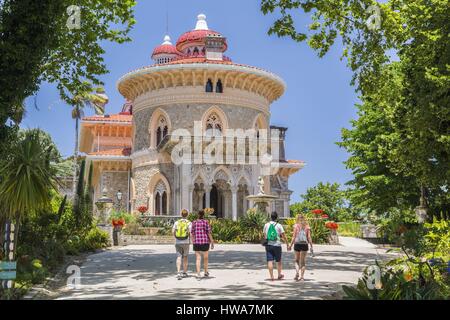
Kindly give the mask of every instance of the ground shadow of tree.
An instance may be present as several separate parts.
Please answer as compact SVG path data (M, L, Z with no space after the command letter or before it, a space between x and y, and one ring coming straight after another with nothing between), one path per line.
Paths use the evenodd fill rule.
M196 281L186 288L176 288L162 291L157 289L156 282L168 277L173 277L175 268L175 254L161 253L155 250L144 249L123 248L117 251L107 251L90 256L81 269L83 289L66 292L60 298L99 299L217 299L307 299L326 295L336 290L337 286L341 284L349 284L344 282L340 283L323 281L314 281L296 282L292 280L277 281L273 283L262 279L257 283L251 284L239 283L209 288L202 286L202 282L207 280ZM364 267L387 256L364 252L324 250L308 261L308 267L313 270L348 271L361 272ZM240 272L259 270L264 270L266 266L265 254L263 250L253 251L237 250L219 247L210 253L210 268L213 277L215 269L219 269ZM145 294L145 289L142 294L119 281L123 277L140 282L140 287L147 288L155 287L154 294ZM292 253L284 253L285 268L293 269ZM189 258L191 263L191 270L193 270L195 257L192 253Z

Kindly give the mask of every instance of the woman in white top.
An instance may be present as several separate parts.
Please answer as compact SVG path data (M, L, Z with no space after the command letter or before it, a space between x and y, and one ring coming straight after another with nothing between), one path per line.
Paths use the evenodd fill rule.
M306 256L309 248L308 245L309 244L312 252L312 247L311 230L304 216L300 214L297 217L296 223L294 227L293 235L291 243L289 247L290 249L294 245L295 259L295 263L296 273L295 280L304 280L304 275L306 268ZM301 275L298 274L301 270Z

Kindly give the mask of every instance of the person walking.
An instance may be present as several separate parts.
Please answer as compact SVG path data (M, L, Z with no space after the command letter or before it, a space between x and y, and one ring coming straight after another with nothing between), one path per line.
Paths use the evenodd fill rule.
M188 276L187 272L188 268L188 259L190 240L191 228L192 224L188 219L187 221L188 211L184 208L181 213L182 218L176 221L173 226L172 231L173 235L175 238L175 247L177 255L176 265L177 269L177 275L178 281ZM183 272L181 272L181 266L183 263Z
M201 276L200 272L201 268L201 259L203 255L204 274L205 278L209 276L208 268L209 258L209 250L214 248L214 241L212 236L211 227L208 221L204 218L205 214L204 210L200 210L198 214L198 220L193 221L191 231L193 243L193 249L196 255L196 265L197 277L200 278Z
M273 262L274 260L277 264L278 280L281 280L285 277L282 273L282 248L281 239L285 242L287 247L288 251L290 250L289 244L282 225L278 223L278 216L277 212L272 212L271 217L271 221L265 224L264 229L263 228L265 242L266 254L267 261L270 277L272 281L274 280L273 269Z
M306 268L306 259L307 253L309 249L308 244L309 244L312 253L313 245L311 235L311 229L307 222L306 218L301 214L297 216L297 217L293 232L293 237L291 242L290 247L294 246L295 258L295 265L296 271L295 280L299 281L304 281L304 275Z

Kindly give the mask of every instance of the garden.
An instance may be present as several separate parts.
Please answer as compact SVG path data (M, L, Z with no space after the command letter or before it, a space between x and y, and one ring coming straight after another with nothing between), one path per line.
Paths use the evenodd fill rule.
M0 174L2 178L0 185L0 202L4 211L10 215L0 215L0 234L4 234L4 226L13 224L15 228L14 238L16 244L13 258L17 261L17 276L13 288L8 289L4 288L0 289L0 299L17 299L26 293L29 288L36 284L43 283L60 268L68 257L94 251L109 246L109 235L98 228L92 213L91 191L84 176L85 166L84 159L80 164L80 171L74 201L69 200L67 196L62 196L58 190L58 178L65 167L64 163L49 136L37 129L20 131L10 150L11 152L7 159L3 159ZM3 235L0 241L0 261L5 260L11 252L5 251Z

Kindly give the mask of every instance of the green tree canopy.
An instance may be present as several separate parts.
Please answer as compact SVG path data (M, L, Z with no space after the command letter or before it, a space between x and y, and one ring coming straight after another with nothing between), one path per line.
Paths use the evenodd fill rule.
M441 196L442 192L448 192L450 173L450 75L450 25L448 21L450 6L448 0L388 0L382 3L372 0L262 0L261 7L264 14L279 12L280 16L270 29L269 33L290 37L297 41L304 41L322 57L340 38L344 49L343 54L354 73L354 83L360 94L361 106L358 106L361 118L353 123L353 130L344 130L342 144L352 155L346 165L353 170L355 178L351 183L358 189L359 195L352 198L360 204L366 203L370 208L386 210L393 205L397 206L418 204L420 187L425 187L432 207L448 208L449 198ZM301 10L300 20L307 16L311 19L308 28L299 30L294 17ZM415 192L417 196L413 200L410 195Z
M8 131L12 125L10 121L20 123L24 110L23 103L25 99L37 91L41 82L46 81L56 84L62 100L74 106L72 99L82 93L92 91L92 86L102 84L99 77L107 72L103 57L104 51L102 45L106 40L120 43L131 40L127 35L135 22L132 10L135 4L135 0L80 0L75 2L68 0L3 0L0 4L0 144L7 139ZM67 9L74 4L80 8L80 21L79 28L69 24L74 12Z
M350 210L348 206L348 201L346 201L346 196L345 191L341 190L338 183L328 183L319 182L316 186L308 188L305 194L300 196L302 200L301 202L291 205L291 210L295 213L304 212L309 212L316 209L320 209L324 211L324 214L328 215L330 219L338 221L339 220L344 220L352 218Z

